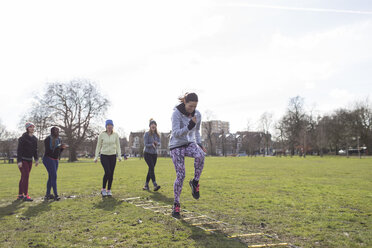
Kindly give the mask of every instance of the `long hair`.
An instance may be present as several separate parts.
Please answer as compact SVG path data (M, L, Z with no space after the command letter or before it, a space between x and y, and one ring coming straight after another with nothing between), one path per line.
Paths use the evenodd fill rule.
M150 124L149 130L149 134L152 135L155 133L160 139L160 135L157 129L157 125L155 125L155 131L152 131L151 126ZM150 123L155 120L152 118L149 120Z

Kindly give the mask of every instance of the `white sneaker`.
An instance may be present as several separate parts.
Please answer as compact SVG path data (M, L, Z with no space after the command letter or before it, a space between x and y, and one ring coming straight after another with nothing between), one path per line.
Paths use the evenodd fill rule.
M106 195L111 197L112 195L111 190L108 190L106 194Z
M106 189L102 189L101 191L101 195L104 197L108 195L107 194Z

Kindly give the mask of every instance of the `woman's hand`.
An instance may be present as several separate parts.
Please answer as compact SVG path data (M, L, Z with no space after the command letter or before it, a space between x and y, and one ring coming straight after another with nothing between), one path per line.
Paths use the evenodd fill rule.
M206 154L207 152L207 151L205 147L202 147L202 149Z
M97 163L97 158L95 158L94 161L94 163Z
M22 168L22 162L20 162L17 164L19 168Z
M39 161L35 161L35 166L37 167L39 163Z
M62 144L61 147L63 149L70 147L66 144Z

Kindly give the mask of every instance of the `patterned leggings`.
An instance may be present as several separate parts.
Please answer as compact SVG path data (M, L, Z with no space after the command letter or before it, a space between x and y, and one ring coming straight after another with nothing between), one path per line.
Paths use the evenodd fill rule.
M204 153L198 145L194 143L190 143L187 147L182 147L176 148L171 150L170 154L176 170L177 177L174 183L174 191L175 203L180 203L180 197L182 190L183 183L185 176L185 165L184 160L185 156L191 157L195 158L194 165L195 170L194 175L194 180L199 181L200 176L202 172L204 165Z

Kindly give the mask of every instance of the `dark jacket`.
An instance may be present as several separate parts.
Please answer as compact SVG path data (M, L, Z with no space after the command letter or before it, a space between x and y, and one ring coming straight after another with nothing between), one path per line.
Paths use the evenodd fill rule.
M50 137L49 135L44 141L45 148L45 152L44 156L46 156L53 159L59 159L61 154L63 150L63 148L61 148L62 142L60 138L55 139L55 143L53 147L51 135Z
M36 162L38 159L37 145L38 141L36 137L35 136L31 136L26 132L18 139L17 158L17 162L21 162L22 160L31 161L32 161L33 156Z

